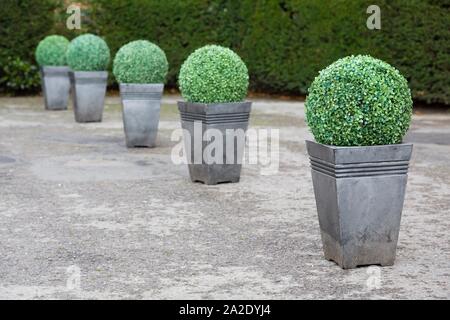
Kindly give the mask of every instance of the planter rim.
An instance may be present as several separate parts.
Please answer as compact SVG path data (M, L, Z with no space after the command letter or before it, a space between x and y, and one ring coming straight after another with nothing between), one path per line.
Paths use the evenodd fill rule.
M181 100L177 101L178 104L182 104L194 106L210 106L208 107L215 106L225 106L223 107L229 106L247 104L251 104L252 102L247 100L235 102L224 102L208 103L192 102Z
M362 146L335 146L327 145L308 140L306 140L306 143L308 154L312 157L320 159L330 163L339 164L353 163L376 162L403 161L408 161L410 160L413 147L413 143L405 143L384 145Z
M195 103L183 101L177 101L180 112L184 112L206 114L216 114L239 113L250 113L251 109L252 102L250 101L235 102L229 103Z
M108 71L78 71L70 70L69 73L75 77L78 78L107 78L108 76Z
M40 66L40 69L45 71L49 71L56 70L54 71L65 70L70 70L70 68L71 67L62 65L60 66Z
M164 84L138 84L120 83L119 86L122 102L126 100L143 100L141 101L155 100L159 101L161 100L164 88Z
M315 141L309 140L305 140L307 143L319 145L324 146L331 149L347 149L354 148L352 149L371 148L383 148L389 146L411 146L414 144L412 143L403 143L382 145L377 145L357 146L340 146L330 145L319 143Z
M67 66L41 66L40 68L40 72L42 76L63 76L67 77L69 76L70 68Z
M127 92L146 91L151 91L149 90L157 91L161 91L165 88L163 83L148 83L144 84L136 83L119 83L119 87L121 92Z

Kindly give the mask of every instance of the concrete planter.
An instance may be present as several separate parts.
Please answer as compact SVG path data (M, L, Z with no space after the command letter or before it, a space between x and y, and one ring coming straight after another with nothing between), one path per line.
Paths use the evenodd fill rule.
M155 147L160 115L160 107L164 84L120 84L120 91L123 109L123 114L124 128L126 139L126 143L127 147Z
M354 268L360 265L378 264L382 266L393 265L395 259L398 236L407 180L407 172L412 150L412 144L354 147L337 147L320 144L310 141L306 141L307 148L311 163L313 183L325 258L334 261L345 269Z
M70 86L69 73L70 69L66 66L45 66L40 68L42 90L44 97L46 110L65 110L67 109L70 90Z
M209 104L178 102L178 107L180 112L182 128L184 129L184 139L190 177L193 182L203 182L204 184L211 185L227 182L238 182L240 178L242 158L245 145L245 135L230 137L230 134L238 129L244 132L247 130L251 106L251 102ZM223 141L223 154L220 163L210 161L203 157L204 152L208 145L208 132L212 133L212 129L217 133L221 132L221 137ZM233 148L227 148L227 128L230 142L233 138ZM206 142L201 138L206 136Z
M107 71L70 71L70 77L72 88L74 113L75 115L75 120L82 123L89 122L101 122L104 106L108 73Z

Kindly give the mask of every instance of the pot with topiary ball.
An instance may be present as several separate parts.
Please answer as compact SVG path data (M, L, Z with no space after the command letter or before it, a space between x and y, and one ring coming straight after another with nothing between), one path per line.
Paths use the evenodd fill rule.
M395 68L380 60L367 56L360 55L342 58L321 71L310 86L306 102L306 119L316 141L306 141L307 150L310 157L313 184L325 258L333 261L345 269L366 265L377 264L383 266L393 265L395 257L407 180L408 167L413 145L401 142L409 127L412 114L412 100L407 81Z
M154 44L145 40L137 40L129 43L120 48L115 57L114 61L113 72L119 84L123 110L123 121L127 147L155 147L160 115L160 108L165 79L168 71L168 62L164 51Z
M110 53L107 43L101 38L91 34L84 34L73 39L70 43L67 50L67 61L70 68L71 68L70 77L72 87L74 112L76 121L81 123L88 122L100 122L102 119L108 74L106 70L110 59Z
M251 102L244 101L247 94L249 79L247 67L240 57L230 49L215 45L208 45L193 52L182 65L179 75L180 90L185 101L178 103L183 131L185 147L190 177L193 182L201 182L210 185L227 182L238 182L240 178L242 161L245 142L245 133L247 129L251 107Z
M40 67L41 82L43 94L44 95L45 107L48 110L66 110L67 108L70 90L69 69L66 62L66 52L69 42L65 37L57 35L50 35L39 42L35 52L35 57L37 62Z

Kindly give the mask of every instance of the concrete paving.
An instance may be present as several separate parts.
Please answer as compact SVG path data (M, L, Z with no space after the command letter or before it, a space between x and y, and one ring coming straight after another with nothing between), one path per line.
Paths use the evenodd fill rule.
M190 182L186 165L171 163L171 150L179 142L170 140L172 132L180 126L175 96L164 97L157 149L127 149L125 145L119 97L108 97L103 123L77 124L72 111L44 111L42 97L16 98L0 98L0 298L5 299L129 299L204 299L311 299L375 299L449 299L450 288L450 113L424 113L416 115L406 140L415 143L395 265L391 267L364 267L346 271L323 257L318 221L304 140L311 137L304 121L304 105L300 102L258 100L254 103L250 128L280 128L280 149L279 172L261 175L264 164L244 165L240 183L209 186Z

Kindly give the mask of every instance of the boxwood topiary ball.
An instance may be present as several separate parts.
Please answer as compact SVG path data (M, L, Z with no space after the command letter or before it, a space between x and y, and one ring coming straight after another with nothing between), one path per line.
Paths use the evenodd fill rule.
M121 47L114 58L113 72L118 82L123 83L139 83L143 84L148 83L164 83L165 81L168 70L168 62L164 51L156 45L146 40L136 40L138 41L133 41Z
M306 120L317 142L330 145L345 146L383 145L400 143L410 124L412 113L412 102L411 93L406 79L401 75L397 69L382 61L369 56L361 55L346 57L338 60L320 72L309 88L306 103Z
M85 34L77 37L70 42L67 52L67 62L71 69L75 71L101 71L106 70L110 59L110 51L108 46L102 38L91 34Z
M181 67L179 75L179 82L181 93L185 100L189 102L206 103L216 103L239 102L246 98L249 80L248 71L246 66L239 56L230 49L215 45L207 45L193 52L186 60Z
M69 43L69 42L65 37L57 35L50 35L41 40L36 48L35 55L37 63L41 66L66 66L66 53Z

